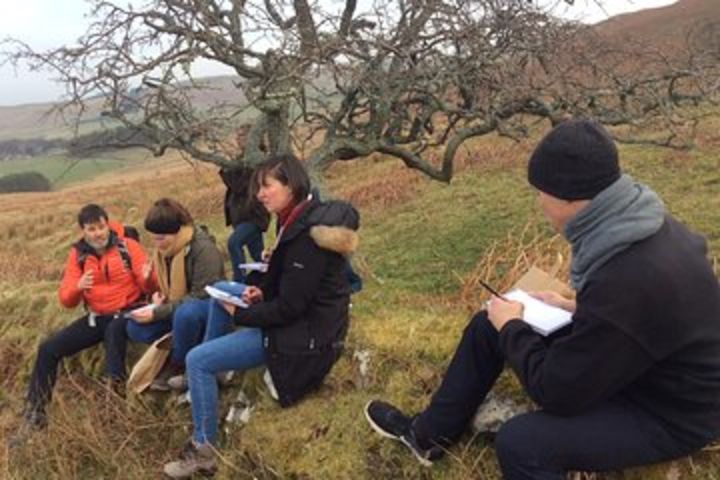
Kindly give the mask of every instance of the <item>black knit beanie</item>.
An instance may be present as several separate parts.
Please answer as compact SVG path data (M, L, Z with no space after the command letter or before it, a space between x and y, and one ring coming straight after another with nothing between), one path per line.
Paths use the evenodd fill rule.
M528 166L528 182L539 190L558 198L569 200L591 199L618 179L621 175L617 149L610 135L600 124L588 119L571 119L558 124L542 139L531 155Z

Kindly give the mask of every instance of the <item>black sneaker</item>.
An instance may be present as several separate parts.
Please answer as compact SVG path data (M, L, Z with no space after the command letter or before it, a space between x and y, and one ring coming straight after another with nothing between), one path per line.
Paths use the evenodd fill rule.
M432 466L434 461L442 457L444 452L441 447L434 445L428 448L423 448L417 438L413 427L414 417L410 417L404 414L397 408L385 402L375 400L369 402L365 407L364 412L367 419L373 429L381 435L385 437L400 441L409 448L423 466Z

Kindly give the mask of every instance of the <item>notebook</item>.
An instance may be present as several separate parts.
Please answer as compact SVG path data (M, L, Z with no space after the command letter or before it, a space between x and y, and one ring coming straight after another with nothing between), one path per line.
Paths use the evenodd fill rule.
M205 287L205 290L212 298L235 305L242 308L247 308L248 304L243 301L241 297L231 294L213 286L209 285Z
M503 294L507 299L520 302L524 305L523 317L523 321L529 324L534 330L542 335L546 336L571 323L572 319L572 313L557 307L548 304L531 296L523 290L519 289L515 289Z

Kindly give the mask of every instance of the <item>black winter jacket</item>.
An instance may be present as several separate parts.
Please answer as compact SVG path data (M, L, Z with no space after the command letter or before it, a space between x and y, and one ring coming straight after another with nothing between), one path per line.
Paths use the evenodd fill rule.
M348 314L350 289L344 270L346 262L344 255L351 253L357 246L358 213L352 206L343 202L322 203L312 199L308 206L283 234L270 259L268 270L260 285L264 298L263 302L235 311L235 322L240 325L261 328L268 367L279 396L280 403L284 408L294 403L311 390L319 386L341 353L349 322Z
M253 171L251 168L243 167L229 169L220 169L219 174L226 187L226 191L224 199L224 212L226 225L234 227L241 223L245 222L254 223L263 231L267 230L269 223L269 214L262 204L254 198L250 198L250 183Z
M705 241L668 216L657 233L619 253L596 271L578 293L577 304L570 333L549 344L522 321L512 320L500 331L500 344L505 357L534 401L549 412L561 415L579 414L606 400L615 399L628 402L657 417L671 433L689 446L697 448L720 436L720 287L706 256Z

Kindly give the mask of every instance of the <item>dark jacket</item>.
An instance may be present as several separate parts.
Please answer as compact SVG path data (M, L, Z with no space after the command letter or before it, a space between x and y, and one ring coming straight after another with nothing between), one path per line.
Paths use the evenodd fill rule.
M237 168L229 169L223 168L218 172L226 187L226 191L224 201L224 210L226 225L231 225L234 227L241 223L247 222L255 224L263 231L267 230L269 223L269 214L262 204L255 198L250 198L250 182L254 171L250 168L242 166Z
M321 203L314 199L283 234L271 257L268 270L260 286L265 301L236 311L235 322L240 325L261 328L268 367L283 407L291 405L311 390L319 386L341 353L349 322L348 312L350 295L350 288L344 271L346 260L344 256L356 248L357 242L358 214L354 208L343 202Z
M549 412L564 415L579 414L606 400L613 399L630 403L659 418L669 432L691 447L699 447L720 435L720 287L706 256L705 241L668 216L664 224L656 234L631 246L611 259L594 273L579 292L571 332L548 345L523 322L516 320L507 323L500 333L501 349L533 400Z
M186 248L185 267L187 295L182 300L160 304L153 312L153 321L159 321L171 319L177 307L184 301L190 298L207 298L208 296L204 289L208 285L224 279L224 264L221 254L216 245L214 240L203 227L195 226L193 237Z

